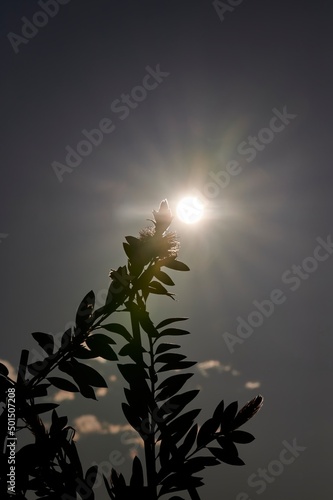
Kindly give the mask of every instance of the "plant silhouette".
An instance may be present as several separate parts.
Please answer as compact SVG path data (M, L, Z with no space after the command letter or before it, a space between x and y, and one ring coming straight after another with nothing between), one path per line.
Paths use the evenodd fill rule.
M188 271L188 266L177 259L179 247L176 234L168 230L173 218L167 202L163 199L158 211L153 211L153 225L140 231L139 237L127 236L123 246L128 259L128 264L110 272L111 281L104 306L95 310L95 295L91 290L83 299L77 310L74 327L64 331L59 347L51 334L34 332L33 337L45 353L43 361L29 362L29 351L22 350L17 381L11 380L6 365L0 364L0 395L2 406L0 418L1 461L0 468L0 497L25 499L33 493L39 500L94 500L96 492L93 488L98 471L97 466L91 466L84 474L74 440L75 430L68 425L67 417L58 415L55 403L40 403L40 398L46 397L51 386L66 391L79 393L86 398L96 399L94 388L108 387L103 377L84 361L100 357L111 362L118 361L118 368L125 382L123 412L130 425L138 432L144 443L144 465L138 457L134 458L129 482L113 468L110 477L103 476L106 489L111 500L124 500L135 499L156 500L167 494L176 494L169 500L185 500L180 494L186 494L193 500L200 499L198 490L204 483L197 474L206 467L220 464L243 465L235 444L250 443L254 438L250 433L238 429L261 408L263 399L259 394L238 411L238 403L234 402L225 407L223 400L218 404L211 417L199 426L195 421L201 409L184 410L197 395L199 390L183 391L183 386L194 375L186 370L196 364L177 352L181 345L167 342L168 338L190 334L185 330L173 325L188 318L167 318L155 325L147 310L147 299L151 293L173 297L165 286L173 286L174 282L164 269ZM17 434L24 429L30 431L32 442L21 447L14 457L10 447L14 437L13 428ZM108 318L117 311L126 312L130 318L131 329L119 323L106 322ZM52 411L51 427L47 430L39 415ZM14 464L15 480L10 481L9 464ZM116 354L114 348L120 336L123 345ZM130 362L119 362L123 358L129 358Z

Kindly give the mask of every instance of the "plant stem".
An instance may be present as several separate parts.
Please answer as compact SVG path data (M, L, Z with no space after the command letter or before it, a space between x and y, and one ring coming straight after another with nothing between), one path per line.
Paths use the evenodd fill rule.
M149 497L147 500L157 500L157 492L155 460L155 440L153 422L152 416L149 414L148 400L146 414L144 419L147 423L148 430L144 444L146 466L147 482ZM138 363L142 365L142 369L144 370L144 364L141 339L139 319L135 309L131 309L131 320L133 336L133 339L138 349L138 354L139 358ZM152 347L149 355L153 356ZM150 373L151 382L154 383L152 376Z
M156 467L155 432L155 428L156 426L154 418L154 412L151 416L151 433L149 437L151 444L153 456L152 456L154 471L154 489L152 498L153 500L157 499L157 480ZM154 356L153 343L150 335L148 335L149 343L150 367L149 373L150 373L151 388L151 392L154 403L157 407L155 400L155 381L156 375L154 363Z
M189 487L188 492L191 498L191 500L200 500L199 494L197 492L196 488L192 487L194 488L190 488Z

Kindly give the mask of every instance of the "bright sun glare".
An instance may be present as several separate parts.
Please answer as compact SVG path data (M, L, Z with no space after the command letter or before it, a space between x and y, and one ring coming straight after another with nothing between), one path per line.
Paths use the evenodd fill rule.
M181 221L188 224L192 224L197 222L203 217L204 207L198 198L189 196L181 199L177 206L177 215Z

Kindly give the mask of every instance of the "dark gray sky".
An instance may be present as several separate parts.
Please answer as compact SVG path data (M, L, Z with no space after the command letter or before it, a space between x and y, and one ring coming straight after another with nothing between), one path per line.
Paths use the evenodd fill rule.
M179 199L194 192L206 205L205 217L197 224L188 226L176 218L173 225L182 238L179 258L190 266L191 273L174 273L178 303L162 297L151 301L152 317L158 321L169 315L189 316L188 327L193 334L182 341L184 352L199 363L192 386L201 386L202 422L222 399L244 403L259 392L265 396L265 407L246 428L256 436L254 443L240 448L245 467L222 466L205 472L206 486L200 491L203 499L266 500L326 498L332 491L332 345L333 239L332 216L332 32L333 8L328 1L251 0L222 2L200 1L59 1L57 13L40 15L42 2L13 0L1 3L2 121L0 244L2 343L0 358L16 367L21 348L36 348L31 331L61 332L73 320L77 305L90 288L101 298L108 285L108 271L127 262L121 245L125 235L136 235L162 199L167 198L174 213ZM85 466L110 462L110 452L118 450L123 458L118 469L127 473L131 447L119 406L124 397L116 366L97 365L106 378L113 375L107 395L101 395L99 403L81 398L65 401L58 410L82 426L78 444ZM284 448L295 440L303 448L292 463L281 465ZM276 305L267 305L267 318L258 312L258 303L274 298ZM237 327L243 320L258 325L244 327L237 336ZM99 487L96 497L105 500L104 486ZM267 469L268 479L259 478L259 469ZM90 136L91 129L104 129ZM82 415L96 415L84 421Z

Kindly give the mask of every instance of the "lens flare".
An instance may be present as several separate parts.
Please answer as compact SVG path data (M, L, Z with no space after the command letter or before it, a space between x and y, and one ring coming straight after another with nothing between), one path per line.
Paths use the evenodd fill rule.
M198 198L189 196L181 199L177 206L177 215L179 219L183 222L187 224L192 224L196 223L202 219L204 211L204 207Z

